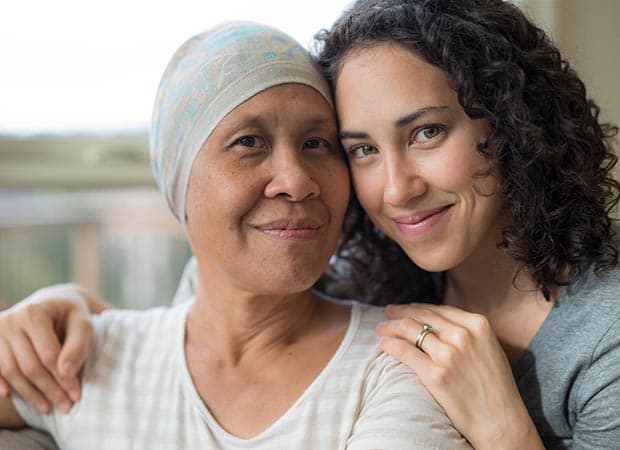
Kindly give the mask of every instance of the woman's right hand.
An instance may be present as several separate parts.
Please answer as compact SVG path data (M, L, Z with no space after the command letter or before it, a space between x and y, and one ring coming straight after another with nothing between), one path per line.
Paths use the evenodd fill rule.
M30 403L42 413L50 412L52 405L67 413L81 396L79 373L86 359L92 333L92 325L89 318L89 313L98 313L108 306L77 284L61 284L40 289L9 309L0 313L0 395L6 397L10 395L10 386L25 400Z
M412 304L388 306L385 311L390 321L379 325L376 332L383 337L381 344L382 349L411 368L431 394L442 407L458 431L477 449L540 449L544 448L534 424L521 397L511 371L510 364L490 323L484 316L446 305ZM423 324L429 324L432 331L423 333Z

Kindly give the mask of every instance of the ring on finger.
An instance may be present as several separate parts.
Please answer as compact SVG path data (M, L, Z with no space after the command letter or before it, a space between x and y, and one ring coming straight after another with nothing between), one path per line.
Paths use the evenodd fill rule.
M422 344L424 340L429 333L433 332L432 326L428 324L425 323L422 330L418 336L415 342L415 345L419 350L424 351L422 348Z

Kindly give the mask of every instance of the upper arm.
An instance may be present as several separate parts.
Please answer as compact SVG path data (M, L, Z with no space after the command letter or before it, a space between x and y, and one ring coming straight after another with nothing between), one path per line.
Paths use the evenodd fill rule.
M360 412L347 446L348 450L376 448L386 448L391 450L404 449L467 449L471 448L467 442L454 427L444 412L410 370L403 365L387 355L382 354L379 358L384 364L368 377Z
M591 364L581 377L578 399L575 406L576 415L573 438L573 445L577 448L607 448L616 446L620 440L620 319L618 319L607 331L597 346L592 358Z
M11 397L4 398L0 397L0 428L21 428L27 426L25 422L17 411L14 405Z

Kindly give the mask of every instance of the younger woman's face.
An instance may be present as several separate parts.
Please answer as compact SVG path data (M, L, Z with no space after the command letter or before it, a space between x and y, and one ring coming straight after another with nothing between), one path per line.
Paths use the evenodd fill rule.
M501 230L501 214L502 200L498 193L498 179L492 175L477 177L489 169L488 161L477 151L477 145L491 132L487 120L473 120L467 116L457 99L457 95L443 71L399 45L383 43L353 53L346 57L337 79L336 102L340 125L341 141L349 160L354 188L361 204L375 225L401 246L416 264L430 272L454 269L483 248L497 244Z

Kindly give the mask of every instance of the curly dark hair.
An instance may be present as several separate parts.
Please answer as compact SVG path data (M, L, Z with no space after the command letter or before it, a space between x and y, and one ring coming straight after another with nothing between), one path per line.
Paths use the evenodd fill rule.
M315 36L312 52L333 87L337 84L339 71L346 57L353 52L384 42L394 42L419 55L448 74L457 90L459 102L470 117L488 119L493 133L478 146L502 181L501 192L505 199L505 212L511 221L497 246L523 265L547 297L551 286L570 284L592 266L599 272L618 265L618 247L614 240L614 220L610 214L618 202L620 184L613 177L611 171L617 160L611 149L612 138L617 134L618 127L598 122L599 107L587 97L584 84L545 33L537 27L514 5L500 0L358 0L343 13L330 30L323 30ZM350 277L346 288L362 287L349 292L368 301L397 303L422 298L438 302L438 277L415 266L401 249L372 224L357 202L353 199L337 266ZM567 266L571 268L568 280L561 275Z

